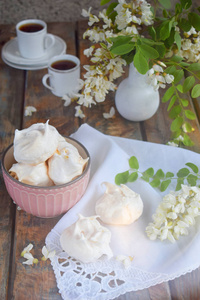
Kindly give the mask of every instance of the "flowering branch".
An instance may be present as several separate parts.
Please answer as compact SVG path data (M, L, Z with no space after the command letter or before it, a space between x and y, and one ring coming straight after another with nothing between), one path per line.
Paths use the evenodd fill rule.
M169 116L172 120L171 129L173 142L177 145L181 142L188 147L193 144L188 134L194 130L189 121L196 118L195 114L188 108L189 102L184 98L184 94L191 91L191 96L194 98L200 96L200 84L198 84L200 67L199 61L200 57L199 45L200 41L200 16L196 13L191 12L192 0L181 0L176 4L173 10L171 0L163 0L155 1L154 9L146 0L120 0L110 4L107 9L104 9L96 16L91 13L91 8L87 11L83 9L82 16L89 18L88 23L89 27L82 36L89 39L92 44L92 46L84 51L85 55L90 58L90 65L84 66L85 71L82 91L76 95L79 99L78 104L87 107L104 101L109 91L113 91L117 88L114 81L122 75L124 71L124 66L133 62L137 70L142 74L147 74L147 82L153 86L155 90L162 88L167 88L164 96L162 102L170 101L168 107ZM101 5L107 4L111 0L101 0ZM186 78L182 84L184 75L186 75Z

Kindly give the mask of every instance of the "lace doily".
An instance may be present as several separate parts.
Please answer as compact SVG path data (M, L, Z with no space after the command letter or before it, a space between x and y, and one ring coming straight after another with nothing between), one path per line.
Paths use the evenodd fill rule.
M78 300L78 299L85 300L105 300L114 298L129 291L134 291L146 288L148 287L162 282L168 280L168 274L161 274L153 273L131 267L125 268L122 263L113 258L108 261L102 259L95 263L88 264L84 264L70 257L64 252L63 252L59 241L61 236L54 230L52 230L46 239L46 243L49 250L50 251L56 250L56 255L51 260L51 261L56 278L58 287L63 299Z
M184 166L185 163L189 161L199 165L199 154L187 150L174 148L168 146L104 135L86 124L83 124L73 136L87 148L91 156L91 176L89 184L85 194L79 202L66 213L46 237L46 244L49 251L55 250L56 254L51 260L57 283L58 288L64 300L106 300L115 298L127 292L140 290L175 278L187 273L199 267L200 263L199 253L200 243L200 217L191 230L189 235L182 238L174 244L157 241L152 242L147 237L145 233L145 229L163 196L160 192L154 189L147 183L141 180L134 183L130 183L129 187L141 195L144 203L144 210L142 215L137 221L126 227L107 226L112 231L111 246L114 256L111 260L101 259L94 263L84 264L70 257L62 251L60 244L60 235L64 229L74 223L77 219L77 214L80 213L84 216L89 216L94 215L96 201L102 193L101 184L104 180L112 183L116 174L126 169L128 159L131 155L135 155L141 163L142 171L153 165L157 169L161 168L166 171L170 170L174 172ZM135 257L130 265L127 269L122 262L116 259L116 256L122 255Z

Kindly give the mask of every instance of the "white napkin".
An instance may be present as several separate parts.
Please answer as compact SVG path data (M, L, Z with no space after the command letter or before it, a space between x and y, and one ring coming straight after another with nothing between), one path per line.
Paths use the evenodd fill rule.
M72 136L87 148L91 157L91 175L89 184L85 194L77 204L65 214L48 235L46 239L47 247L51 250L56 250L56 255L52 260L52 265L56 276L58 287L63 299L112 299L128 291L134 291L148 287L177 277L193 270L199 267L200 263L199 248L200 250L200 233L199 235L200 221L198 217L195 226L190 229L190 235L181 237L174 245L168 241L150 241L146 235L145 228L152 219L152 215L155 211L163 196L171 190L175 188L175 183L170 185L167 191L162 193L158 190L153 188L147 183L141 179L127 185L136 192L140 194L144 204L144 210L142 215L139 220L128 226L113 226L103 225L110 229L112 235L111 242L114 258L110 260L101 260L92 264L82 264L67 257L66 253L62 252L59 241L59 237L63 230L77 220L77 214L80 213L85 216L90 216L95 215L95 204L97 200L104 192L105 188L101 184L106 181L114 184L115 174L129 169L128 160L133 155L137 157L140 167L140 171L145 171L148 167L153 167L156 172L160 168L166 171L170 171L175 173L189 161L199 166L200 157L199 154L184 149L130 139L110 136L101 133L84 123ZM116 260L116 255L123 255L135 257L127 270L122 263ZM65 263L59 261L62 257Z

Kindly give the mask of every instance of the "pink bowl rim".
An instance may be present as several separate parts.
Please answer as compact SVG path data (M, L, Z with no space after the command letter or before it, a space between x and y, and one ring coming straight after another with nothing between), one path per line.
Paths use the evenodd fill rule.
M27 188L34 189L39 190L37 189L46 190L51 190L60 189L71 185L82 179L87 173L89 171L91 163L91 158L89 153L85 146L75 139L72 139L74 138L64 136L64 137L73 141L77 143L85 152L88 158L89 158L86 166L82 174L73 180L67 183L59 185L49 186L36 186L23 183L12 177L6 169L4 163L4 161L6 154L8 151L13 145L13 143L8 146L3 153L1 162L3 170L8 177L14 182L22 186Z

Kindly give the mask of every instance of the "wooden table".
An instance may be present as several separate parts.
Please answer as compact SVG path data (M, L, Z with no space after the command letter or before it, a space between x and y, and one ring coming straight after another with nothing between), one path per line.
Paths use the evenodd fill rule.
M8 66L1 60L0 65L0 152L1 156L6 147L13 142L14 133L15 129L21 129L38 122L45 122L50 118L50 124L56 127L60 134L69 135L78 129L82 123L86 123L104 133L112 135L164 144L170 139L170 126L171 122L167 114L165 104L160 105L158 112L149 120L140 123L127 121L116 112L116 118L106 120L102 117L103 112L108 112L114 104L114 93L109 94L105 102L84 110L86 116L83 120L74 116L76 102L65 108L63 102L43 86L41 80L47 69L32 71L19 70ZM34 266L27 266L22 264L23 259L20 255L22 249L30 243L33 243L35 256L42 257L41 250L45 242L45 237L62 216L51 219L44 219L35 217L17 209L7 193L1 173L0 198L0 295L0 300L47 299L55 300L62 299L57 288L55 277L49 260ZM122 295L117 299L166 299L200 299L200 268L172 281L157 285L141 291L133 292ZM88 25L82 21L78 23L48 23L48 31L63 38L67 44L67 52L80 57L82 66L88 62L83 54L83 50L88 47L88 41L82 39L82 35ZM0 48L10 39L15 37L15 25L1 25L0 30ZM192 137L195 142L195 146L189 149L200 153L200 136L198 124L195 120L192 125L196 129ZM29 105L36 107L37 111L32 116L24 117L24 108ZM199 108L197 102L195 108Z

